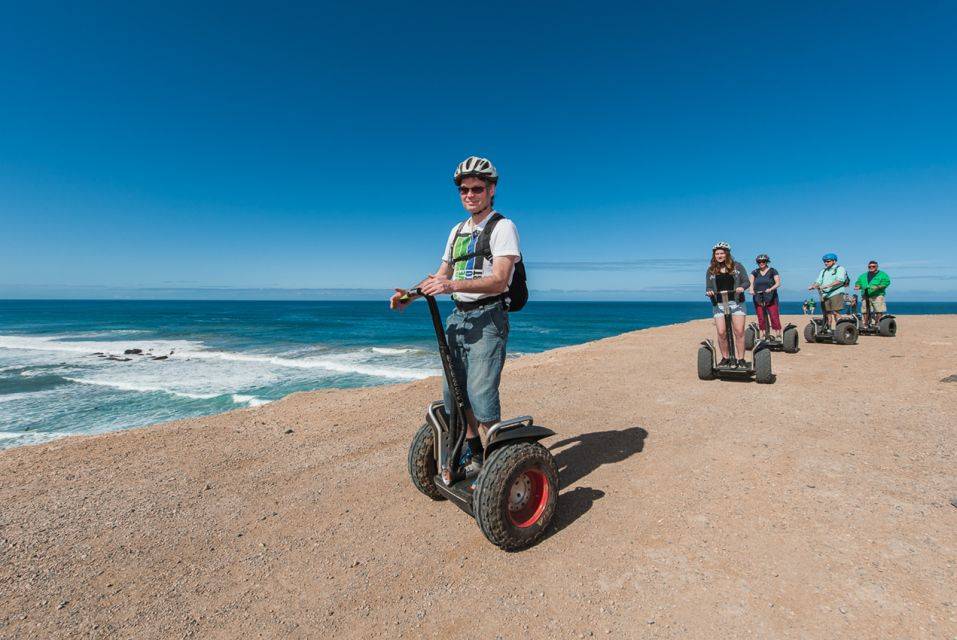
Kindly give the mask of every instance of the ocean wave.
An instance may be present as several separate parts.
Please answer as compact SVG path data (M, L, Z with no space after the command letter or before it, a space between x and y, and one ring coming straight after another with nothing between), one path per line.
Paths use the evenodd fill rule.
M43 391L38 391L22 392L0 395L0 404L4 403L37 398L50 395L50 390L45 390Z
M278 356L261 355L219 351L194 351L187 354L176 354L177 358L188 357L200 359L215 359L232 362L265 363L281 367L300 369L319 369L338 373L363 375L373 377L402 380L416 380L438 375L438 371L427 369L415 369L391 367L386 367L339 361L326 358L289 358Z
M251 407L258 407L267 404L272 401L258 398L250 395L236 394L232 394L231 398L234 403L239 404L247 404Z
M192 399L212 399L224 395L215 393L209 394L204 394L180 391L158 386L143 385L126 382L97 379L89 379L65 377L66 380L80 384L108 387L120 390L145 393L160 392L176 396Z
M199 342L184 340L157 340L151 341L135 340L113 341L81 340L69 340L70 335L41 336L0 335L0 349L58 352L90 355L97 352L119 354L128 349L139 349L144 352L154 352L158 354L166 354L175 350L188 350L201 349L203 345Z
M230 362L265 364L280 367L298 369L316 369L345 374L356 374L370 377L400 380L416 380L438 375L438 370L370 365L353 361L357 353L345 353L338 356L293 358L276 355L242 353L207 349L202 342L178 340L136 341L62 341L62 336L52 336L36 337L0 335L0 349L72 353L87 356L99 353L119 355L128 349L139 349L144 353L140 356L133 356L134 361L148 361L150 355L165 355L171 360L179 361L192 359L215 360ZM165 390L164 387L150 390Z
M419 354L424 353L423 349L411 348L401 348L379 347L371 347L371 352L382 355L396 355Z

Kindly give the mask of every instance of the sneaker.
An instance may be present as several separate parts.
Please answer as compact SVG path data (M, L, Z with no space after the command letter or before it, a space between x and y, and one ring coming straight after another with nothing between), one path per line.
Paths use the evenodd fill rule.
M466 475L478 475L482 468L484 460L481 456L472 456L470 461L465 467Z
M467 441L463 446L459 460L459 466L464 467L468 466L473 457L471 449Z
M748 368L748 364L745 359L740 359L738 360L737 361L737 367L740 368Z
M728 366L732 363L731 362L729 358L722 358L718 363L717 367L724 367Z

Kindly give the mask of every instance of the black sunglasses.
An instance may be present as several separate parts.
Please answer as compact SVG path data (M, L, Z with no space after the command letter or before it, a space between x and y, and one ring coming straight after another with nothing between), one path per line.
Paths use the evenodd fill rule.
M461 195L465 195L471 192L473 194L478 195L483 194L486 190L486 186L475 186L473 187L459 186L459 191Z

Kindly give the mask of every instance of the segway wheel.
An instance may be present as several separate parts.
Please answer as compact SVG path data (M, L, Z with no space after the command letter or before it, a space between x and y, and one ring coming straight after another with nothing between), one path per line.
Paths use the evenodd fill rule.
M756 339L756 332L753 326L749 325L746 329L745 334L745 349L749 351L753 349L755 345Z
M417 432L414 437L408 453L408 470L413 484L419 491L432 499L437 501L446 499L437 489L435 483L435 477L437 473L437 464L435 456L435 441L433 428L427 422Z
M473 499L473 510L477 523L488 540L504 550L516 550L529 546L544 534L555 512L559 488L557 466L551 453L538 443L519 442L498 448L485 463L476 481Z
M792 328L784 331L782 338L782 348L785 353L795 353L799 351L799 340L797 328Z
M772 372L771 353L769 349L763 349L754 353L753 359L753 363L755 370L755 381L762 384L770 384L774 382L774 377Z
M858 327L852 322L839 322L834 331L834 342L838 344L847 345L851 345L856 344L858 337Z
M697 371L699 379L704 380L713 380L715 377L713 367L713 357L711 351L707 348L703 346L699 348L697 355Z
M805 326L804 331L804 337L806 342L811 343L815 342L816 329L814 321Z
M878 330L880 336L889 337L894 337L897 332L897 326L896 319L892 318L882 318L879 323Z

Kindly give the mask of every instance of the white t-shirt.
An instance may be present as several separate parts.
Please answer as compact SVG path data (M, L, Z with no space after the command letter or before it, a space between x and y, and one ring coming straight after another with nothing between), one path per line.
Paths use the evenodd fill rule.
M493 260L485 260L483 256L478 256L453 264L452 280L474 279L492 275L494 258L505 256L520 256L519 238L516 226L511 220L504 218L497 222L490 236L490 249ZM453 242L461 243L459 255L473 252L477 241L489 220L495 212L493 210L477 225L473 225L470 217L464 224L457 239L458 223L451 229L442 259L446 263L452 264L452 256ZM453 298L461 302L473 302L480 299L497 295L489 293L454 293ZM513 275L509 274L509 285Z

